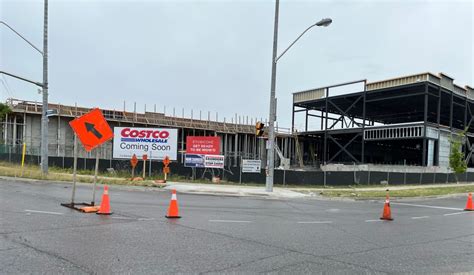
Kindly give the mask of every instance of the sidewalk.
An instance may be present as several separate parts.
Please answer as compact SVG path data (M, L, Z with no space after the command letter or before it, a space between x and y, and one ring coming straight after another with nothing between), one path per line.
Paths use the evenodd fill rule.
M240 196L254 196L274 198L298 198L309 197L310 195L284 188L274 188L271 193L265 191L265 186L260 187L248 186L231 185L209 184L177 183L179 182L168 182L166 187L163 189L176 189L177 192L184 193L204 194L217 195Z
M327 190L336 191L384 191L388 189L393 191L398 190L408 190L417 189L424 188L422 189L432 188L455 187L466 186L470 186L474 185L474 181L470 183L466 183L436 184L410 185L394 185L376 186L366 187L368 186L361 187L345 188L341 188L333 187L329 186L325 188L310 188L300 187L288 188L291 190L298 192L306 192L329 191Z
M474 183L444 184L430 185L426 185L392 186L361 187L347 188L334 188L330 187L324 188L313 188L297 187L283 188L275 187L271 193L265 191L265 186L260 187L252 186L210 184L200 184L176 182L168 182L167 186L163 189L175 189L179 192L184 193L211 194L216 195L243 196L260 196L274 198L296 198L313 197L321 192L328 191L360 192L373 191L385 191L388 189L392 191L403 190L424 189L450 187L473 186Z
M363 193L378 192L383 194L379 196L385 196L385 190L395 191L406 190L434 190L445 187L469 187L468 193L474 187L474 183L411 185L383 186L365 186L340 188L328 186L329 187L288 187L284 188L278 187L274 187L273 192L266 192L263 184L260 186L250 186L235 184L236 185L224 184L199 183L181 182L168 182L163 188L159 188L153 181L141 181L147 186L142 186L123 184L111 184L115 188L127 190L148 191L161 191L175 189L180 193L232 196L248 196L269 198L282 199L304 198L313 197L339 197L343 194L359 197L358 193ZM73 183L69 181L43 180L0 176L1 180L17 181L36 182L40 183L43 182L69 184ZM90 183L82 183L78 182L77 185L93 185Z

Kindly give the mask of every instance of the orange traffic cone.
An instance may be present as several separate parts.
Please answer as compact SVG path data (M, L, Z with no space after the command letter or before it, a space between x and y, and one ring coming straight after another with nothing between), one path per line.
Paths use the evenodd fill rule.
M174 188L172 191L172 195L168 211L167 215L164 217L169 218L181 218L179 215L178 204L177 200L176 191Z
M104 215L108 215L112 214L110 206L110 203L108 191L108 186L106 185L105 184L102 199L99 210L96 214Z
M463 210L468 211L474 211L474 208L472 198L472 193L470 193L469 192L468 197L465 209Z
M389 196L387 192L386 198L382 215L383 216L379 218L382 220L388 220L390 221L394 219L391 216L391 211L390 207Z

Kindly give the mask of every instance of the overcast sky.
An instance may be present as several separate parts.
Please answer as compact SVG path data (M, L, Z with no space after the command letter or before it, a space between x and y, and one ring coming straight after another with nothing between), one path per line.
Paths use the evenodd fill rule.
M172 114L174 106L177 115L181 116L183 107L188 118L194 109L194 118L199 117L199 110L207 119L207 112L211 110L213 120L217 111L221 120L225 117L228 122L234 115L268 118L274 11L274 1L99 1L49 0L49 66L50 102L122 110L124 100L129 111L136 101L138 111L143 111L145 103L149 112L156 103L158 111ZM443 72L453 77L458 85L473 85L474 5L471 0L418 1L300 1L282 0L280 6L279 52L283 50L307 27L322 18L331 17L334 23L326 28L313 28L278 62L277 92L279 126L291 127L292 92L353 80L364 79L372 81L428 71L435 73ZM0 24L0 69L38 81L42 80L42 56L5 27ZM43 1L0 0L0 18L42 49ZM28 100L42 100L35 86L4 76L0 76L1 100L11 97ZM297 126L303 126L303 121L299 120Z

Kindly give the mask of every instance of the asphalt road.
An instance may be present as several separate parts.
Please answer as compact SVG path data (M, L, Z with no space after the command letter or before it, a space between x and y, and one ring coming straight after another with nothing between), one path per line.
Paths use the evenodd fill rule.
M0 180L0 274L35 273L131 273L135 274L150 273L343 273L357 274L376 273L449 273L474 271L474 212L461 211L465 204L466 196L432 199L392 201L392 213L395 221L379 221L383 202L310 199L277 200L273 199L178 194L181 219L172 221L164 218L170 197L169 191L141 191L111 186L110 191L111 206L114 213L111 217L80 213L58 205L70 201L71 189L69 184L26 182ZM92 191L90 186L79 186L76 201L90 201Z

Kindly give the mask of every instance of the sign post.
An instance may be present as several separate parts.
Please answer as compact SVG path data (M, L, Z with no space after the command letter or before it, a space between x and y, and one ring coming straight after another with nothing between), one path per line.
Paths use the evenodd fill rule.
M77 169L77 136L78 135L74 134L74 138L73 159L73 185L71 202L71 206L74 206L75 193L76 187Z
M90 204L95 205L95 199L96 189L98 173L99 163L99 152L97 148L96 151L96 160L95 165L94 182L93 196L92 203Z
M167 175L170 171L169 164L170 164L170 160L168 156L166 156L163 161L164 168L163 166L164 179L165 183L167 180Z
M73 176L73 186L71 203L64 203L60 205L78 210L83 210L75 207L76 203L74 202L75 196L77 177L77 139L80 139L84 149L88 152L98 147L113 137L113 132L99 109L96 108L80 117L76 118L69 123L74 132L74 153ZM95 192L97 180L99 156L99 152L96 152L96 158L94 184L92 204L82 203L76 204L79 205L94 206L95 202Z
M21 176L23 177L24 168L24 164L26 152L26 142L23 143L22 154L21 170Z
M153 160L152 156L152 152L150 152L149 165L148 173L148 177L151 179L152 163L152 158Z
M134 153L130 161L131 162L132 170L132 180L134 179L135 169L135 168L138 163L138 159Z
M145 179L146 173L146 161L148 158L147 154L145 154L142 156L143 162L143 179Z

